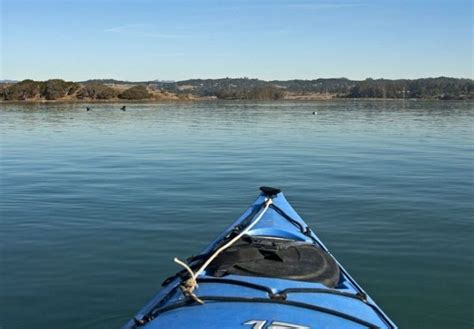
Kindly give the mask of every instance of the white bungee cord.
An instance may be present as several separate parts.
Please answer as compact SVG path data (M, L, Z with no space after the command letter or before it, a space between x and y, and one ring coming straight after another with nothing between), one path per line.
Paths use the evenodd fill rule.
M187 295L200 304L204 304L204 302L195 295L194 291L198 286L197 282L197 278L221 252L228 248L232 245L250 230L259 222L270 206L273 203L271 198L265 199L265 207L260 213L258 217L236 236L228 242L215 251L204 263L196 272L193 272L191 268L184 262L178 259L179 258L174 258L174 262L184 267L190 275L190 278L185 281L180 287L184 294Z

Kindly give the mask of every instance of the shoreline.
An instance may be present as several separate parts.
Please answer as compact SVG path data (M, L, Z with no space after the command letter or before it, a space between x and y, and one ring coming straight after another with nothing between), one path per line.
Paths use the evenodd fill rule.
M187 80L170 83L158 81L149 81L133 83L115 80L89 80L82 82L65 81L61 79L52 79L44 81L36 81L28 79L13 83L0 84L0 102L43 103L88 103L92 104L129 102L150 103L173 102L230 101L303 101L360 100L428 100L474 100L474 80L441 77L435 78L408 80L367 79L362 81L353 81L343 78L332 79L268 81L248 78L202 79Z
M344 101L350 101L354 102L369 101L379 102L382 101L395 102L397 101L402 102L406 101L413 102L473 102L474 100L470 99L463 99L445 100L441 99L419 98L400 99L398 98L347 98L343 97L325 98L293 98L273 100L231 99L220 99L203 97L201 98L177 99L129 100L118 99L108 100L73 100L69 99L63 100L1 100L0 104L31 104L29 105L38 104L115 104L119 103L128 104L149 104L172 103L214 102L225 102L270 103L293 102L321 102Z

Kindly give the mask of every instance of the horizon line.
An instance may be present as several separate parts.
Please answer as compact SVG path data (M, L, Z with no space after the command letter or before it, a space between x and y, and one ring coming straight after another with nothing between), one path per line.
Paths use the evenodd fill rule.
M54 77L46 79L35 79L31 78L17 79L4 78L0 79L1 82L20 82L25 80L42 81L54 80L56 79L65 81L80 82L85 82L93 80L112 80L124 82L135 83L151 82L155 81L160 82L178 82L192 80L211 80L234 79L239 79L258 80L266 82L277 81L288 81L299 80L304 81L336 79L343 79L351 81L364 81L369 79L374 80L390 80L394 81L399 80L410 80L431 79L444 78L466 80L473 80L473 77L461 77L441 75L439 76L428 76L413 78L400 78L368 77L361 79L353 79L346 77L326 77L304 78L273 79L264 79L256 77L249 77L245 76L237 77L219 77L209 78L195 77L183 79L160 79L138 80L132 80L108 77L106 78L92 78L76 80Z

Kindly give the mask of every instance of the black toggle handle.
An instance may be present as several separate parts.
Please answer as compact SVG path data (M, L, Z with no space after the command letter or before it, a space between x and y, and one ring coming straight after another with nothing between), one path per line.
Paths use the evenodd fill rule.
M261 186L260 189L264 194L271 198L275 197L277 194L281 192L281 190L280 189L266 186Z

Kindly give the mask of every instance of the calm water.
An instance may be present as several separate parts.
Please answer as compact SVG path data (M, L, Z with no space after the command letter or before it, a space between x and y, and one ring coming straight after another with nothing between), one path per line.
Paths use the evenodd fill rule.
M126 113L118 110L119 104L95 105L93 111L87 113L82 105L0 105L1 162L0 239L0 325L2 329L117 328L136 312L158 288L164 277L180 269L171 260L176 256L183 258L196 253L242 213L258 194L257 188L263 184L281 187L290 201L349 271L401 328L473 328L473 192L473 128L474 120L473 103L451 102L365 102L341 101L316 103L218 103L130 105Z

